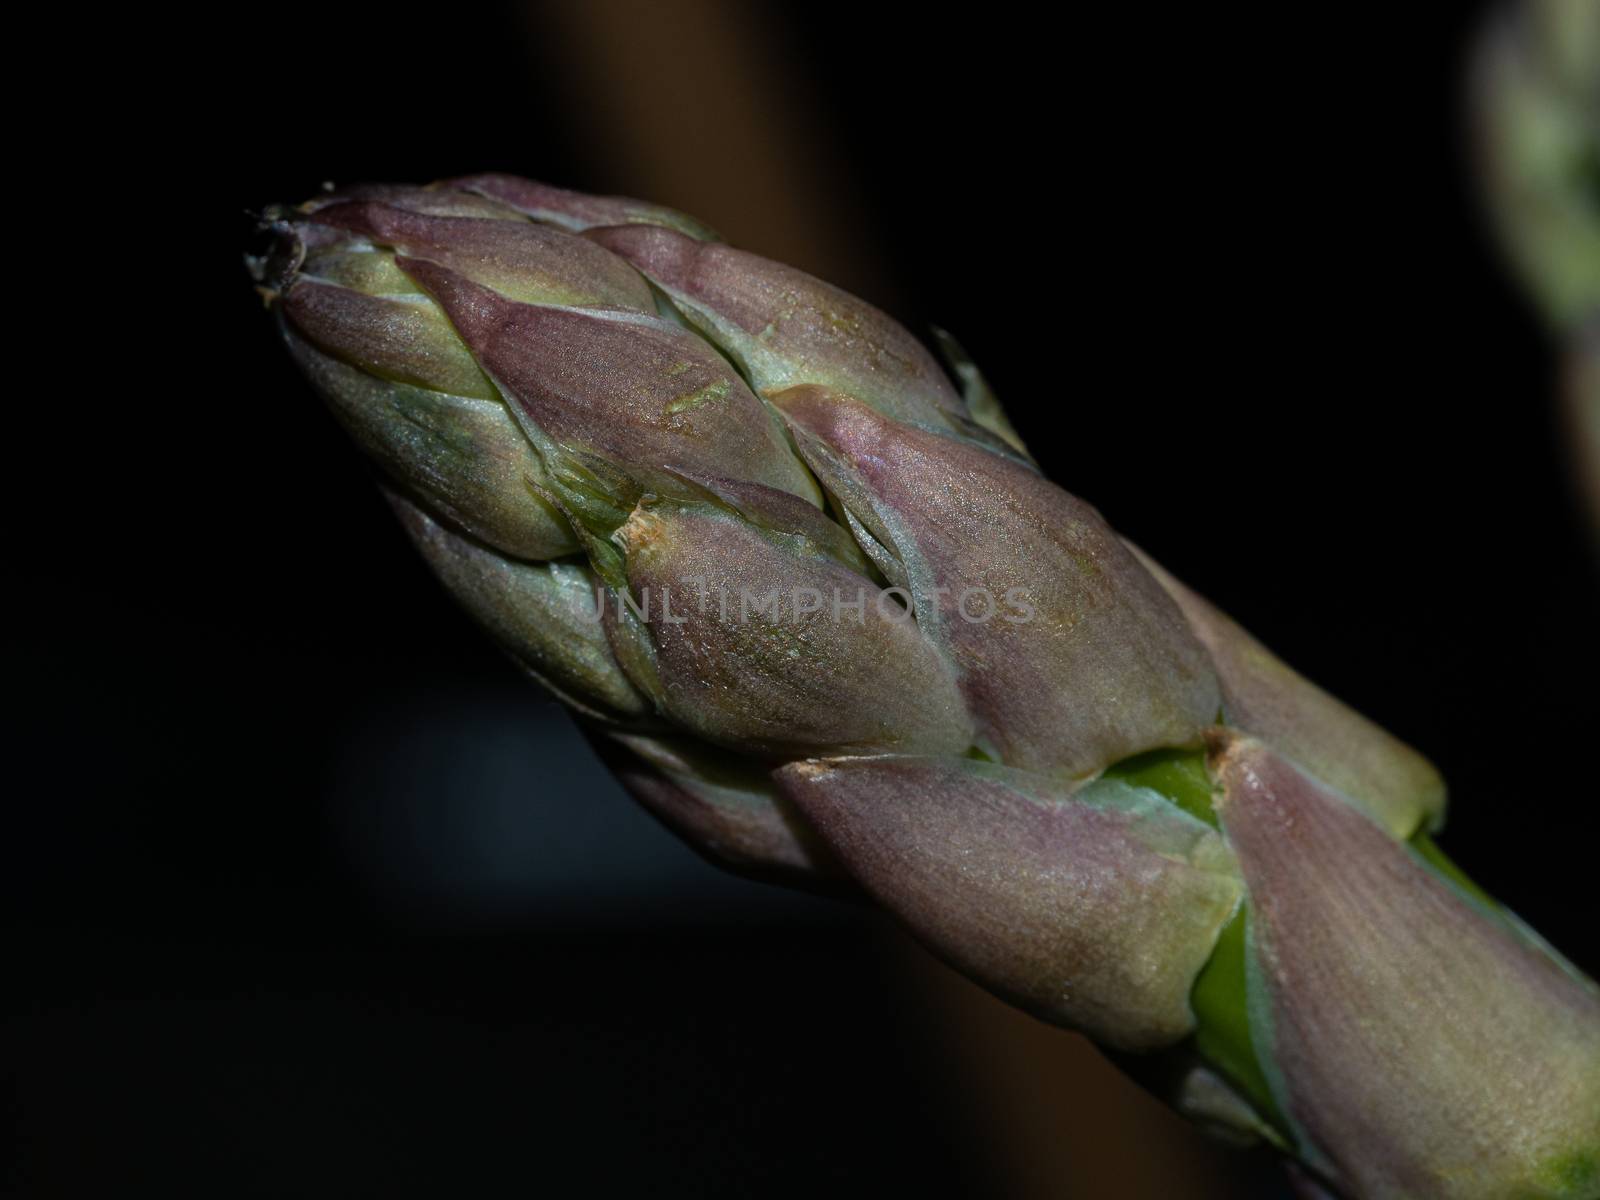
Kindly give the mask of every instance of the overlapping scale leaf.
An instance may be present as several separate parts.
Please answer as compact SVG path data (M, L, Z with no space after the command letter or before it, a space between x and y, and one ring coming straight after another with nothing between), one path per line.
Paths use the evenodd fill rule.
M583 230L596 227L635 224L655 225L675 230L687 236L704 240L716 240L716 234L698 220L670 208L625 197L595 195L564 189L507 174L485 173L451 179L438 186L483 196L514 209L531 218L573 230Z
M580 236L530 221L425 215L396 206L374 202L347 202L320 207L313 216L317 223L354 233L410 257L435 263L510 300L531 303L576 306L612 306L642 312L654 312L654 299L644 279L623 261Z
M299 211L310 215L336 205L371 202L387 205L426 216L447 217L470 217L527 223L528 215L486 196L463 190L434 185L426 187L406 184L357 184L332 188L300 206Z
M1600 994L1506 920L1448 882L1354 805L1259 742L1224 732L1213 743L1212 769L1223 788L1215 806L1249 891L1252 1023L1279 1102L1304 1141L1300 1151L1365 1200L1494 1200L1517 1196L1578 1199L1600 1188Z
M592 738L604 762L633 796L668 827L717 865L743 873L828 891L849 891L852 887L819 839L772 783L768 768L758 760L724 754L685 738L605 730Z
M752 754L791 755L885 751L964 753L971 742L971 726L949 668L896 600L863 575L838 564L806 537L760 529L718 506L661 502L640 506L613 538L622 553L631 604L621 605L612 635L621 661L668 718L710 741Z
M590 715L610 719L639 718L652 712L650 702L630 683L612 652L602 624L603 597L592 574L584 565L567 561L532 563L514 561L447 529L416 505L392 493L390 499L402 524L428 564L455 599L528 673L565 703Z
M456 356L460 347L440 315L403 306L400 315L373 311L386 301L302 281L285 298L285 337L294 359L353 438L396 484L462 530L514 557L545 560L574 552L579 546L567 519L537 494L546 482L542 463L493 390L469 359ZM343 354L324 353L321 345Z
M1254 735L1359 804L1396 837L1405 838L1422 828L1442 825L1446 801L1445 781L1429 761L1397 738L1293 671L1236 623L1136 549L1147 569L1170 593L1213 660L1222 684L1226 723Z
M1144 789L1108 779L1077 788L1052 778L960 758L885 757L812 761L786 766L775 775L779 785L863 886L949 962L1004 997L1048 1020L1082 1029L1113 1046L1146 1050L1176 1042L1194 1029L1189 992L1243 891L1217 832Z
M632 263L670 297L691 324L732 358L760 392L769 393L805 384L823 385L847 392L896 420L943 428L966 428L969 424L962 400L929 352L900 325L876 308L835 287L791 267L722 244L701 242L661 227L638 225L594 230L587 236Z
M574 308L516 303L436 262L402 256L399 265L438 301L474 357L506 398L549 468L553 487L582 519L593 510L592 529L609 534L645 492L673 495L683 490L679 472L749 481L821 503L814 481L790 450L780 423L717 353L694 335L654 316L614 309Z
M1012 765L1084 776L1149 748L1194 744L1217 714L1221 698L1209 661L1173 603L1091 508L1013 460L966 441L890 421L854 398L816 388L799 388L772 397L793 431L800 453L858 526L889 579L909 590L919 625L959 670L963 694L978 724L980 744L995 758Z

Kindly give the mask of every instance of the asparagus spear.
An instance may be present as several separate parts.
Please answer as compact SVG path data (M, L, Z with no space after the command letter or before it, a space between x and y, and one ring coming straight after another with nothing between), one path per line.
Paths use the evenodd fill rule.
M1040 1018L1089 1033L1210 1129L1278 1146L1316 1186L1352 1197L1600 1196L1600 991L1450 863L1430 840L1443 819L1445 786L1426 759L1308 682L1114 532L1094 509L1044 479L974 366L945 338L952 373L883 312L802 272L725 245L690 217L631 200L587 196L501 175L430 185L351 188L269 214L274 249L250 264L296 362L378 466L404 526L445 586L522 667L577 712L608 762L639 800L715 861L775 880L868 896L964 973Z

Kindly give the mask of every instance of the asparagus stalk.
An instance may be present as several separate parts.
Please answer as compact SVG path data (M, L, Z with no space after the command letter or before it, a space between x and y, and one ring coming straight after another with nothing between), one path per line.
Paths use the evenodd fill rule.
M1600 5L1593 0L1527 0L1496 14L1483 33L1474 65L1471 98L1482 187L1508 259L1565 355L1566 426L1583 494L1600 534Z
M963 973L1043 1019L1088 1033L1197 1121L1238 1141L1270 1141L1318 1188L1352 1197L1600 1197L1600 991L1469 880L1430 841L1444 817L1445 785L1426 759L1310 683L1110 529L1095 510L1044 479L973 364L945 337L951 374L883 312L799 271L722 244L698 222L660 207L487 174L427 187L353 187L269 214L273 250L250 263L291 354L351 434L379 465L401 521L443 584L526 671L573 708L621 781L663 821L720 864L775 880L871 898Z

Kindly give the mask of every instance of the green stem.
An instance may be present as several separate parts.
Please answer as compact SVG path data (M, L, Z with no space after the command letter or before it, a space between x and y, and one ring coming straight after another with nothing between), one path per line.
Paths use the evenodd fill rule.
M1190 998L1197 1024L1193 1039L1195 1050L1231 1082L1265 1120L1291 1145L1293 1140L1288 1124L1276 1101L1255 1048L1250 1018L1246 977L1247 901L1220 934L1212 955L1196 979Z
M1293 1147L1295 1139L1290 1125L1275 1098L1256 1045L1261 1032L1252 1027L1247 975L1249 924L1248 897L1220 932L1212 954L1196 978L1190 996L1197 1029L1185 1045L1230 1082L1278 1137L1281 1148ZM1104 775L1157 793L1173 805L1215 829L1222 830L1212 801L1215 790L1201 750L1159 750L1129 758L1108 769ZM1412 850L1429 868L1491 914L1512 923L1532 937L1506 910L1450 860L1426 832L1419 831L1408 840Z
M1248 906L1246 901L1220 933L1212 955L1197 977L1190 995L1197 1025L1192 1048L1233 1084L1258 1112L1286 1141L1290 1139L1289 1127L1275 1100L1254 1045L1250 1020L1246 977ZM1106 770L1105 776L1154 791L1185 812L1221 831L1212 800L1214 789L1202 751L1158 750L1127 759Z

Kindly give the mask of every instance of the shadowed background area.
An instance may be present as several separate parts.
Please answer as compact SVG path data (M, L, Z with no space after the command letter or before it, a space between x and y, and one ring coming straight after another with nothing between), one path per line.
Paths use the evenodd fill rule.
M1585 808L1600 586L1561 450L1550 352L1490 250L1474 205L1459 112L1461 67L1475 12L1387 14L1364 25L1280 13L1268 39L1239 15L992 10L960 17L687 0L671 5L605 1L436 9L426 22L327 7L288 27L242 23L228 43L271 46L272 84L216 72L151 85L181 90L190 235L151 307L182 336L136 357L149 402L102 434L111 495L68 515L113 537L44 571L35 588L48 618L7 629L26 700L12 727L46 782L7 812L0 864L14 977L1 1049L17 1143L5 1176L14 1195L82 1195L114 1181L238 1196L492 1194L570 1180L586 1194L1286 1198L1272 1162L1217 1150L1118 1075L1085 1042L1010 1011L933 962L868 913L717 874L626 800L555 706L524 684L452 607L407 546L358 456L294 372L238 265L251 207L309 196L323 180L424 179L490 169L661 201L701 216L733 243L801 266L879 303L919 332L936 320L968 345L1048 472L1313 678L1425 751L1451 779L1456 807L1445 847L1591 973L1599 966L1585 888L1590 850L1561 829ZM209 137L192 124L195 105L252 114L248 138Z

